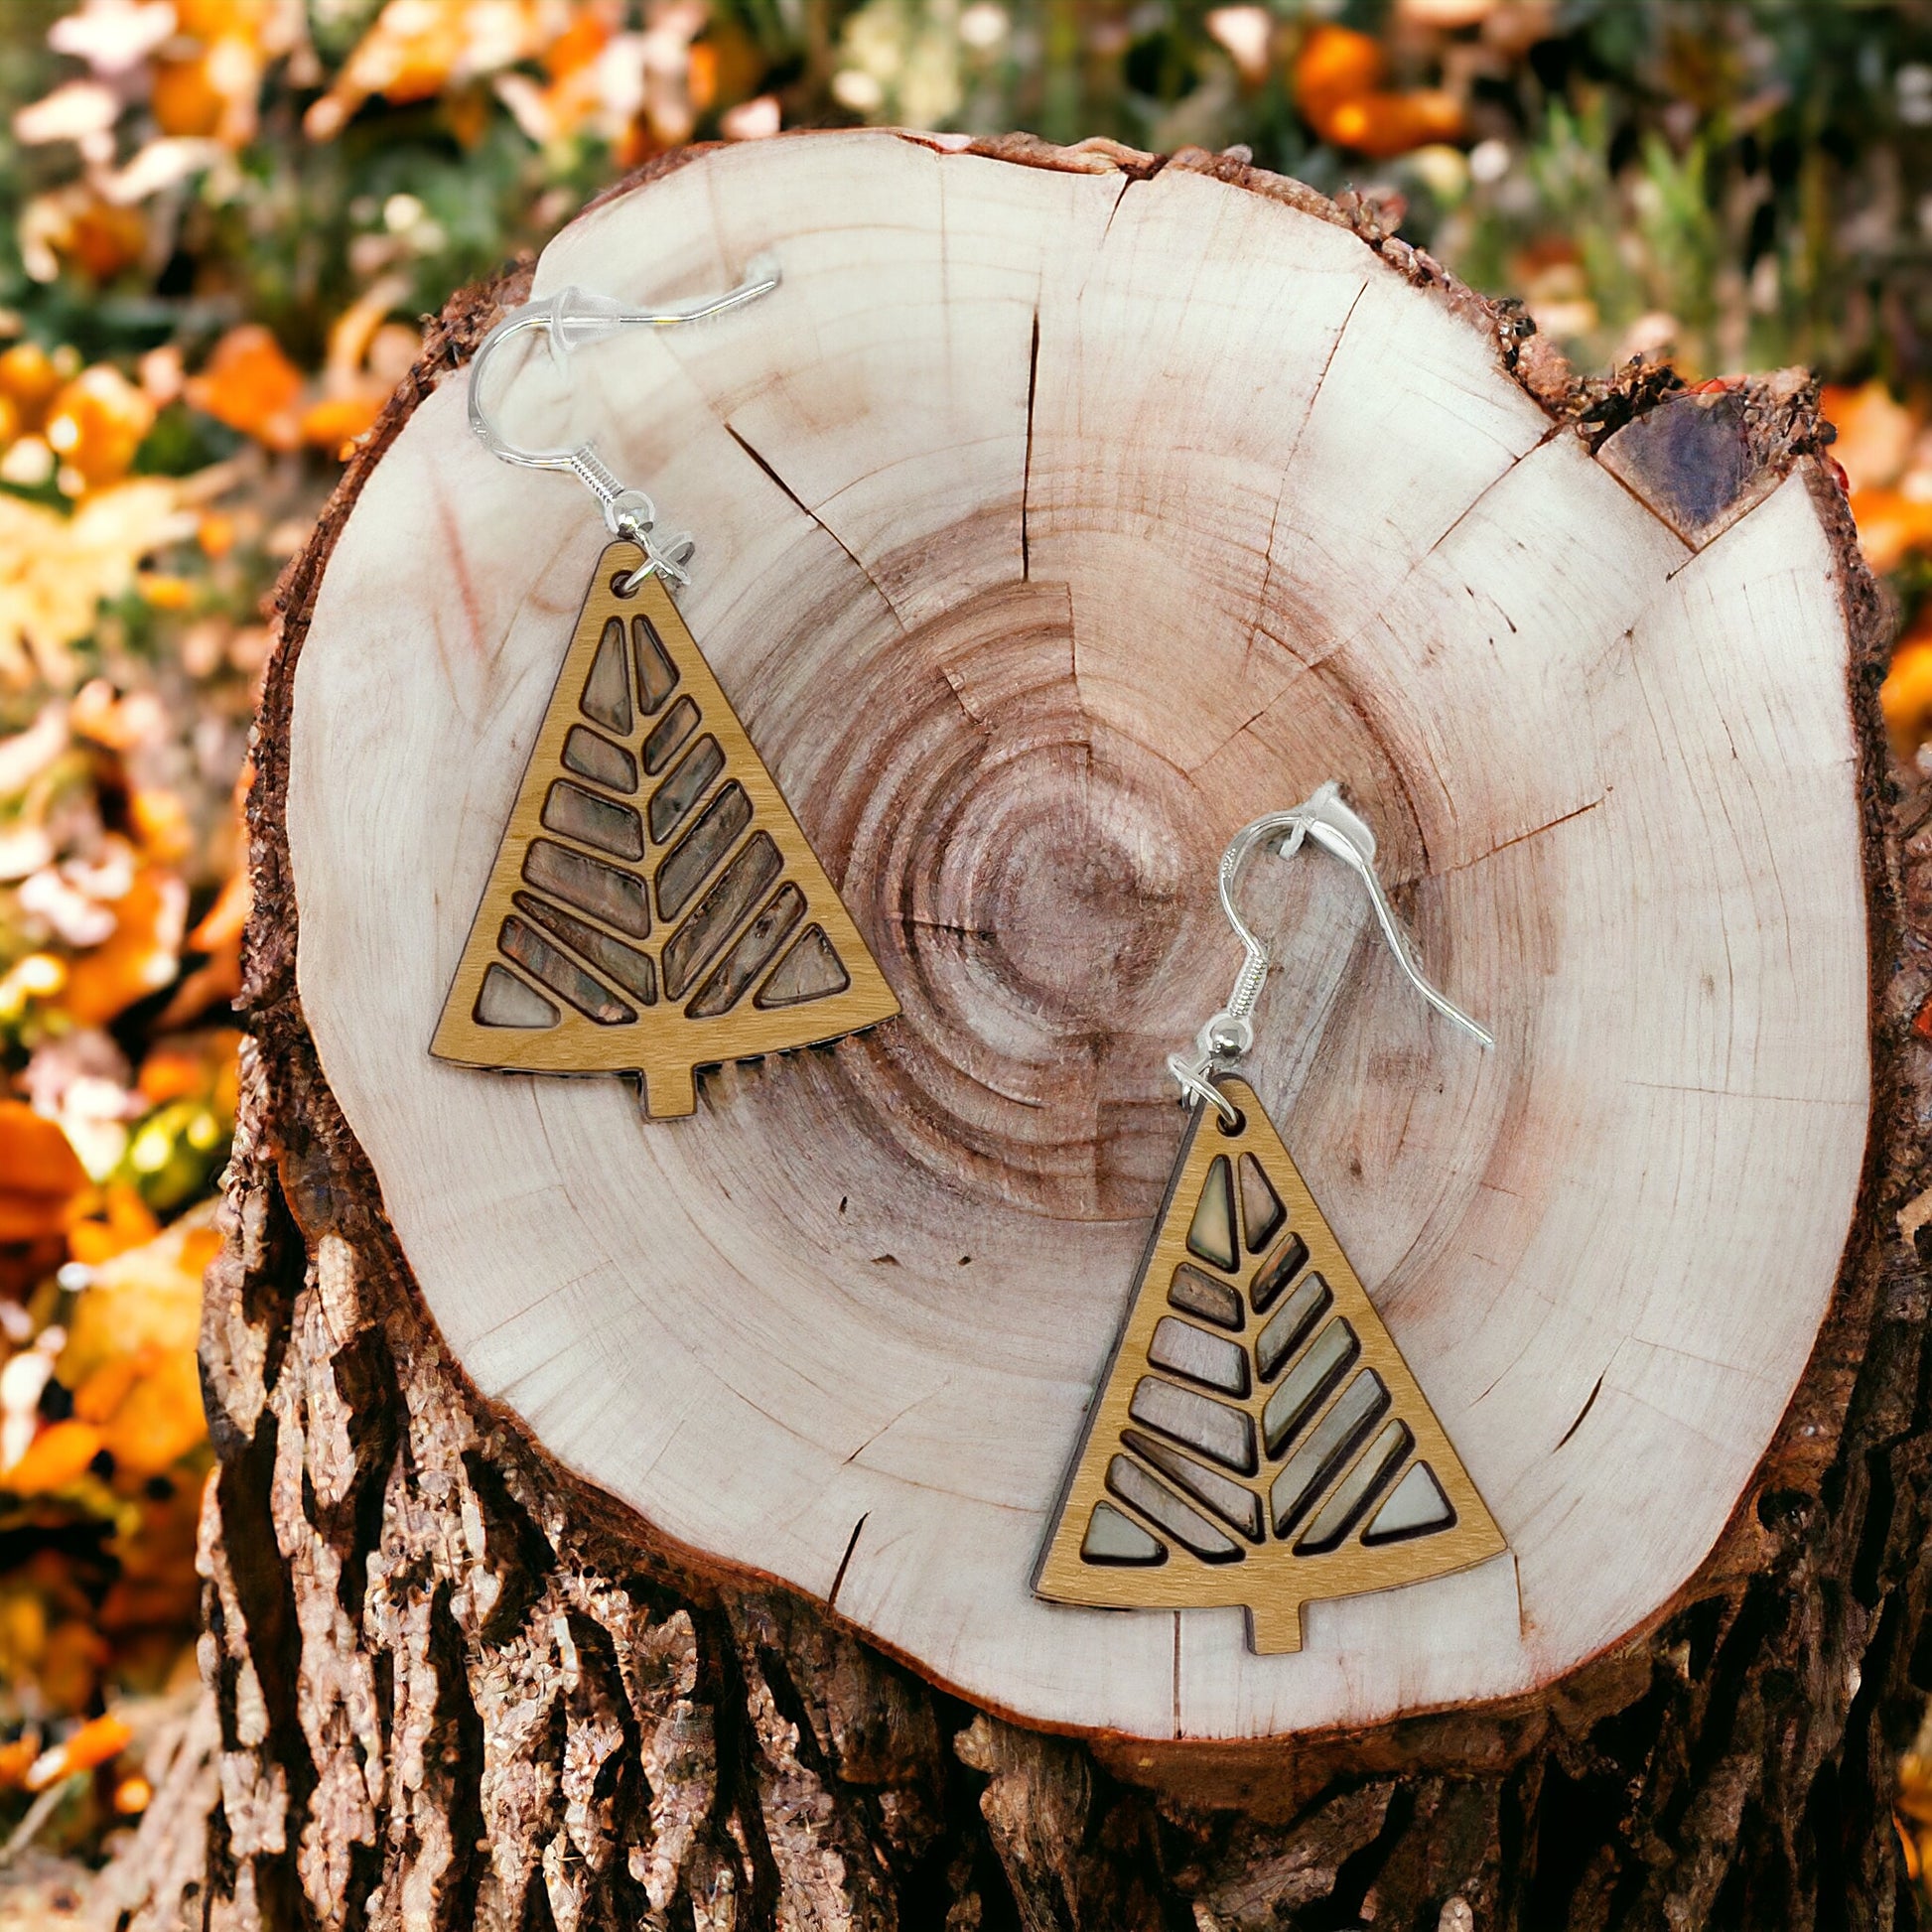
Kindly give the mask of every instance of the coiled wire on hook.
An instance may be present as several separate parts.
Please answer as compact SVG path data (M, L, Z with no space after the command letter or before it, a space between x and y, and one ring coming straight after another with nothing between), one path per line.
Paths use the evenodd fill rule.
M495 458L517 467L566 472L578 478L598 500L611 533L639 545L647 561L619 588L626 592L654 571L676 586L688 583L688 567L695 545L687 533L661 542L653 536L657 508L644 490L622 484L589 441L575 446L533 451L511 442L496 426L483 399L483 377L490 360L503 345L523 333L542 333L560 363L577 347L603 341L627 328L663 329L720 316L773 291L781 279L775 259L762 255L752 262L742 283L721 296L644 310L629 310L614 300L568 287L547 298L524 305L499 321L480 345L469 371L468 418L472 430Z
M1295 808L1262 816L1239 831L1222 856L1217 877L1221 907L1244 950L1244 959L1226 1005L1206 1021L1196 1035L1193 1053L1170 1055L1167 1066L1186 1098L1212 1105L1230 1128L1239 1122L1239 1111L1213 1081L1212 1075L1251 1049L1254 1039L1252 1017L1271 967L1270 951L1243 920L1235 896L1243 868L1258 845L1274 840L1281 857L1290 858L1309 840L1344 862L1364 887L1382 936L1410 984L1429 1005L1487 1048L1494 1046L1493 1035L1433 986L1420 970L1374 868L1375 840L1367 824L1340 799L1338 783L1330 779Z

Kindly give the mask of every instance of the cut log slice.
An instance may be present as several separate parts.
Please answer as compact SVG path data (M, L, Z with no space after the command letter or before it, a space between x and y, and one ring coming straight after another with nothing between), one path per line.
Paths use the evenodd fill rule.
M503 411L545 444L582 433L700 542L680 611L903 1012L840 1043L704 1075L693 1119L643 1122L623 1080L480 1072L428 1051L605 534L582 490L493 463L467 430L460 374L423 403L364 483L327 566L297 670L288 803L305 1018L429 1307L463 1367L555 1456L704 1558L783 1580L972 1701L1035 1722L1151 1737L1251 1738L1536 1692L1669 1606L1744 1496L1819 1333L1855 1207L1870 1110L1865 885L1846 596L1811 458L1684 483L1709 437L1748 435L1736 409L1692 396L1592 448L1507 368L1489 313L1286 186L1203 157L1154 170L1094 151L1042 166L871 131L719 149L594 207L544 252L535 283L653 303L728 287L760 250L782 266L778 292L722 320L579 353L565 394L533 361ZM1236 827L1335 776L1367 820L1431 975L1499 1036L1486 1055L1423 1012L1315 856L1251 875L1281 959L1247 1071L1509 1552L1433 1582L1309 1605L1299 1654L1251 1655L1240 1608L1113 1611L1037 1601L1029 1587L1183 1134L1164 1060L1226 996L1238 955L1214 900L1214 861ZM1122 1563L1147 1536L1129 1506L1093 1528ZM1390 1497L1405 1523L1436 1506L1421 1486Z

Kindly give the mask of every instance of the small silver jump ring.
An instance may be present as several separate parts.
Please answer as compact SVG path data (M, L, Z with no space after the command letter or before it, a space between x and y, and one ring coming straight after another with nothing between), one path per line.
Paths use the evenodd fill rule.
M1201 1060L1189 1060L1175 1053L1168 1058L1169 1073L1181 1088L1183 1101L1188 1097L1214 1107L1227 1127L1235 1129L1242 1117L1240 1111L1211 1080L1209 1063Z
M689 583L689 566L697 548L694 541L687 533L660 545L652 541L648 530L633 532L621 532L644 550L646 561L614 585L620 595L628 596L649 576L656 573L675 588Z

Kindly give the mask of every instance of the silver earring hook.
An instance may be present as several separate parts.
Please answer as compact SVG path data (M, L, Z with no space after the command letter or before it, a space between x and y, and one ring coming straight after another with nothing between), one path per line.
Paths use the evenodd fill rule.
M1494 1036L1432 985L1418 966L1374 868L1376 845L1371 828L1340 798L1338 784L1330 779L1297 807L1257 819L1237 833L1222 856L1217 876L1221 907L1244 950L1244 960L1226 1005L1200 1028L1192 1054L1171 1055L1168 1064L1183 1095L1213 1105L1229 1126L1236 1124L1240 1114L1209 1076L1251 1049L1254 1037L1252 1019L1272 963L1268 949L1243 920L1235 893L1246 862L1258 846L1273 841L1281 857L1292 857L1308 840L1345 862L1364 888L1383 937L1410 984L1430 1006L1489 1049Z
M626 592L654 570L678 586L688 582L688 565L694 546L687 534L659 543L651 535L656 519L655 505L643 490L623 485L589 443L536 451L511 442L494 424L483 400L484 374L493 356L504 344L524 334L542 333L560 364L577 348L607 340L627 328L667 328L721 316L777 289L781 276L774 257L761 255L749 264L745 280L725 295L649 309L627 309L613 299L569 288L513 311L490 330L471 361L467 414L471 428L492 456L517 467L571 473L597 496L610 532L639 544L647 562L621 586Z

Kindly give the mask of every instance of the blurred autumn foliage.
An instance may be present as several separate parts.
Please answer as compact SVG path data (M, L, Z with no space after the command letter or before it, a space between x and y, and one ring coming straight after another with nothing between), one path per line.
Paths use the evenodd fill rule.
M262 601L419 345L421 319L459 285L537 245L601 185L675 143L761 138L789 126L881 122L1230 147L1325 188L1374 190L1412 234L1475 284L1510 296L1582 365L1671 356L1686 377L1800 360L1821 368L1861 530L1895 594L1905 636L1885 698L1901 759L1932 731L1932 7L1701 0L1279 0L1271 6L1117 0L7 0L0 8L0 1828L93 1854L149 1796L136 1759L144 1710L193 1674L196 1510L207 1460L194 1357L200 1287L234 1111L239 941L248 903L235 804L247 787L247 723L268 640ZM1900 1837L1932 1854L1932 1777L1912 1761Z

